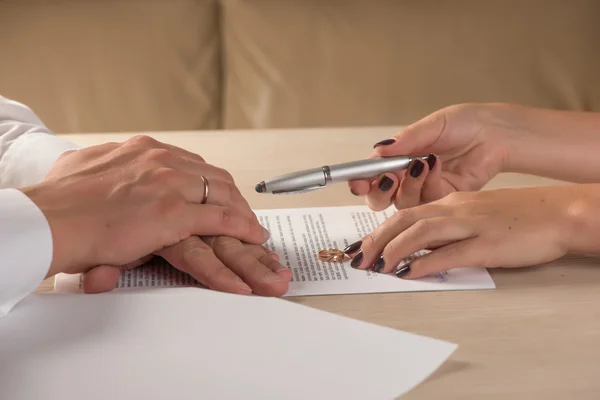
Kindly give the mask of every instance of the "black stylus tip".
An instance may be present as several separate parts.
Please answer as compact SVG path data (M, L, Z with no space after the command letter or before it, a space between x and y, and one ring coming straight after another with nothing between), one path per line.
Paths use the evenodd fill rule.
M261 193L264 191L265 187L265 183L263 182L259 183L255 186L255 188L256 192Z

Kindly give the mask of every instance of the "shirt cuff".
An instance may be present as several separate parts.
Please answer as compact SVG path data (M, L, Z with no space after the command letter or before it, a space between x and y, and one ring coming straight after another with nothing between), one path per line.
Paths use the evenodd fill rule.
M45 132L30 132L19 137L9 148L5 155L5 169L0 179L3 187L20 188L40 183L45 179L56 160L65 152L71 150L78 150L81 148L67 140Z
M52 261L53 251L53 244L51 230L47 220L42 212L33 201L20 191L15 189L1 189L0 194L0 253L2 257L0 264L0 317L4 316L21 300L36 290L47 274Z

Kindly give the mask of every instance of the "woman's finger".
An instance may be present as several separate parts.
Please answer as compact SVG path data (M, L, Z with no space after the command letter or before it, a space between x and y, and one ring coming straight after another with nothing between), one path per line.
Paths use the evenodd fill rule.
M493 245L485 241L478 237L474 237L441 247L423 256L417 258L407 265L403 266L395 271L396 276L403 279L415 279L436 274L450 269L474 267L487 267L486 261L493 252Z
M399 210L418 206L421 202L421 193L423 185L428 174L428 164L419 159L415 159L410 163L408 170L400 184L394 199L394 205Z
M160 250L157 254L161 256L174 267L190 275L202 284L211 289L225 292L241 294L251 294L252 290L241 278L224 265L214 253L212 249L203 240L196 236L192 236L170 247Z
M444 197L449 193L447 188L448 184L442 181L442 162L440 158L434 154L430 154L427 159L427 163L429 168L429 172L424 182L421 194L421 201L426 203L438 200Z
M383 139L374 145L374 155L381 157L385 157L401 155L415 155L424 153L426 154L437 151L436 144L437 140L441 137L446 124L446 114L444 109L431 114L416 122L410 125L390 138Z
M370 208L375 211L381 211L386 209L391 205L394 194L398 186L398 180L397 176L391 173L381 175L377 180L375 180L372 184L371 190L367 196L366 201Z
M377 259L381 254L386 245L401 233L419 221L425 219L447 216L448 208L438 204L427 204L416 207L400 210L387 219L369 234L357 242L349 245L344 251L353 258L350 264L353 268L366 269L372 267Z
M405 259L416 252L425 249L433 249L473 237L475 234L468 221L451 217L441 217L421 220L416 223L401 233L387 244L382 253L375 262L373 268L375 272L387 273L391 272Z

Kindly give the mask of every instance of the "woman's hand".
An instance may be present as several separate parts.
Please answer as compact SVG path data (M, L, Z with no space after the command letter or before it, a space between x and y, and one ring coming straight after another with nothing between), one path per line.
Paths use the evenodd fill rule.
M568 253L600 253L600 245L594 238L600 230L600 218L598 208L600 201L600 185L573 185L555 187L512 189L472 192L456 192L440 200L427 204L400 210L357 244L352 245L352 267L385 273L394 272L398 277L412 279L455 268L468 267L520 267L550 262ZM414 260L408 265L395 270L402 260L423 248L433 251Z
M411 125L391 138L383 140L375 145L375 152L369 157L384 157L388 156L430 154L426 163L415 159L406 171L384 174L371 181L367 180L354 181L349 183L352 193L356 195L367 195L367 203L371 209L380 211L394 204L398 210L437 200L453 192L478 190L503 169L509 147L508 139L514 136L510 132L515 130L508 118L505 105L458 105L442 109Z

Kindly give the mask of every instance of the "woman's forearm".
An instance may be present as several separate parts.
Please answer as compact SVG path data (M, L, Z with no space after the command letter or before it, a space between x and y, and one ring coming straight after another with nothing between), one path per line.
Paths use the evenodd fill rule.
M507 152L503 172L517 172L543 176L555 179L581 183L600 182L600 113L558 111L511 105L493 105L496 109L492 114L497 123L504 126L503 131L507 141Z

